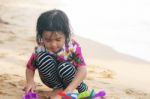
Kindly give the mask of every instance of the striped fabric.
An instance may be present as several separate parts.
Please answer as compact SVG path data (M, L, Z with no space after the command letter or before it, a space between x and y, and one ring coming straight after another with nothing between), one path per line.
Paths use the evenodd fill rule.
M38 55L37 62L37 66L39 73L41 79L43 83L47 85L47 86L55 89L59 88L63 88L65 89L69 84L72 80L73 79L76 72L76 70L75 66L74 66L69 62L60 62L56 61L55 57L54 57L48 53L46 52L40 52ZM83 82L77 87L77 89L79 93L87 90L88 89L87 85Z

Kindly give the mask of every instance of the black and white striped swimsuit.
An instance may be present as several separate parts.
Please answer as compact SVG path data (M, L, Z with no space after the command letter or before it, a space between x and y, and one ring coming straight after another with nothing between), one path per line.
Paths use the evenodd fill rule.
M65 89L69 84L70 82L71 84L72 79L73 79L76 72L76 70L75 66L74 66L69 62L57 62L54 57L55 56L51 56L49 53L45 52L42 52L38 54L37 62L37 66L39 73L41 79L43 83L47 85L47 86L55 89L59 88L63 88ZM77 87L78 92L82 92L87 90L88 89L87 85L83 82Z
M63 58L64 60L61 59L61 56L60 58L55 55L57 54L53 54L47 51L44 47L40 48L37 48L30 58L27 65L28 68L34 70L37 68L39 72L40 77L43 83L49 87L52 88L63 88L65 89L73 79L77 70L76 71L77 66L81 66L85 65L84 59L83 59L80 47L78 43L74 42L75 43L70 43L70 46L72 47L67 47L65 46L62 51L58 52L57 55L60 55L64 53L69 53L67 57L65 55ZM87 90L88 89L87 85L83 82L77 87L78 92L82 92ZM69 49L68 50L68 51L65 50Z

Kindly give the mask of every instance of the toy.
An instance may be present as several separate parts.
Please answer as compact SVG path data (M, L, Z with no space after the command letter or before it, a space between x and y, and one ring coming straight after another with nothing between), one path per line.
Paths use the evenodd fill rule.
M23 95L23 99L39 99L38 96L38 94L34 92L29 92Z
M62 99L70 99L72 98L67 95L62 91L63 92L59 92L58 95L62 96Z
M99 91L99 92L95 94L93 98L98 97L103 97L107 94L106 93L105 91Z
M77 99L84 99L90 97L90 92L89 91L85 91L81 93L77 96Z
M94 90L90 91L92 92L85 91L81 93L68 93L66 94L62 92L58 94L63 97L61 98L63 99L93 99L97 97L103 97L107 94L106 93L105 91L100 91L97 93L94 92Z
M83 92L78 95L77 99L93 99L97 97L104 97L106 95L105 91L99 91L99 92L95 94L94 90L92 90L91 93L87 92L88 91Z

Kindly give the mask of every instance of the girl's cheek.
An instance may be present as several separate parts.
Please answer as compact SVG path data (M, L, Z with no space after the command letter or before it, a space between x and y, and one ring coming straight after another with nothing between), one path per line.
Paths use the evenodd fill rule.
M49 45L51 44L47 43L44 45L48 48L51 46Z

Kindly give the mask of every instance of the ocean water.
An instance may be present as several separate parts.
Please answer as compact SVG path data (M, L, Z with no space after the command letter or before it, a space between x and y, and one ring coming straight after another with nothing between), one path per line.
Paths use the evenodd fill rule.
M142 59L150 62L150 12L149 14L150 8L150 0L56 0L58 4L58 2L63 6L59 7L66 12L70 20L74 33L80 36L88 38L94 40L112 47L116 50L122 53L128 54ZM42 2L48 3L48 0L42 0Z
M68 15L72 25L75 34L94 40L112 47L116 50L122 53L128 54L142 59L150 62L150 12L149 14L150 8L150 1L148 0L126 0L128 1L120 0L61 0L64 5L62 8Z

